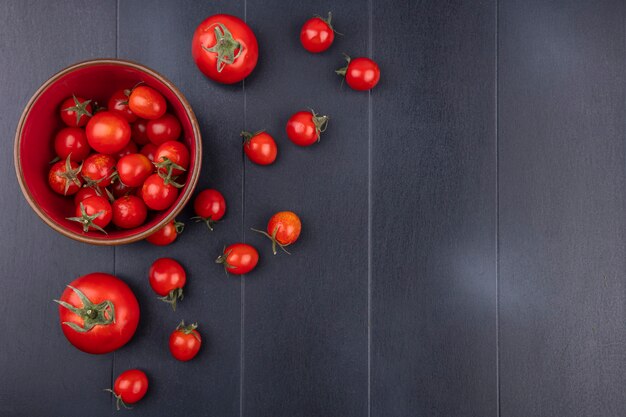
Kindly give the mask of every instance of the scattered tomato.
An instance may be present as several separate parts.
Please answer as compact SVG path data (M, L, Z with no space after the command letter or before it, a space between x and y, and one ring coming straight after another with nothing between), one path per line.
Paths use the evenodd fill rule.
M149 385L147 376L143 371L136 369L131 369L125 371L116 378L113 389L107 389L106 391L111 392L116 399L116 407L119 412L121 406L128 409L132 408L126 404L133 404L141 400L146 395Z
M78 176L83 166L79 166L77 162L71 161L69 154L65 161L58 161L50 169L48 177L48 182L53 191L59 194L66 195L72 195L78 192L83 183Z
M301 222L299 217L294 212L288 211L282 211L274 214L270 219L267 226L267 232L261 230L253 229L252 230L260 233L269 238L272 242L272 247L273 253L275 256L277 252L276 248L277 244L285 253L289 254L285 247L295 242L299 237L301 230Z
M186 273L182 265L175 260L170 258L158 258L152 265L149 272L149 281L152 288L160 297L162 301L169 303L174 311L176 310L176 304L178 299L183 300L183 288L186 282Z
M140 226L145 222L147 215L147 207L141 198L132 195L128 195L119 198L112 203L112 220L114 225L123 229L131 229Z
M103 229L112 221L112 207L106 197L96 195L86 198L80 202L78 204L75 211L75 217L69 217L67 220L75 221L81 224L84 232L88 232L91 228L105 233L107 232Z
M184 223L173 220L151 235L145 239L154 245L161 246L165 246L170 244L174 242L179 234L183 232L184 228Z
M182 129L180 123L176 117L171 114L167 113L160 118L148 121L146 128L146 133L149 140L151 142L158 146L165 142L178 140L181 134Z
M130 123L137 121L137 117L130 109L128 103L129 98L128 96L129 90L118 90L111 96L108 102L108 110L118 114L124 118Z
M365 57L361 57L352 59L346 55L345 57L348 63L346 67L341 68L335 71L339 75L344 76L347 83L353 90L363 91L370 90L378 84L380 77L380 70L376 62L369 58Z
M80 97L73 96L66 99L60 104L60 115L62 120L67 126L74 127L80 127L85 126L92 115L92 108L91 101Z
M246 274L254 269L258 262L259 256L257 250L251 245L243 243L235 243L225 248L222 255L221 255L216 259L216 263L223 264L227 273L238 275Z
M199 193L194 200L194 210L197 216L192 218L198 221L203 221L212 232L213 226L225 215L226 209L226 202L224 197L219 191L212 189L207 189Z
M144 119L137 119L131 126L131 137L134 142L138 145L145 145L151 142L150 141L147 135L147 126L148 120Z
M320 140L320 134L326 130L328 123L328 116L319 116L311 110L312 111L300 111L292 115L290 119L288 120L286 128L287 135L292 142L300 146L309 146Z
M129 187L140 187L148 177L153 173L154 167L148 158L142 154L134 153L123 157L118 161L116 167L119 178L122 183Z
M103 154L92 154L83 162L82 175L87 185L92 187L94 186L105 187L111 184L116 164L115 160L112 156Z
M332 15L330 11L326 19L316 16L306 21L302 27L300 34L300 40L303 47L308 51L314 53L322 52L328 49L334 41L335 33L331 23Z
M155 210L164 210L170 207L176 200L178 196L178 189L172 184L166 184L164 179L157 174L151 174L145 181L141 191L141 195L148 208Z
M245 153L252 162L261 165L267 165L272 164L275 160L278 152L276 143L273 137L267 133L263 131L252 134L244 131L240 134L244 139L244 143L243 147Z
M171 334L169 340L169 345L170 351L173 357L180 361L188 361L194 358L197 354L202 344L201 337L197 329L198 325L196 323L186 326L183 320Z
M87 124L86 129L86 134L89 144L95 151L105 154L114 154L120 151L127 145L130 140L130 136L131 132L129 123L119 114L108 111L102 111L94 115Z
M144 119L157 119L164 115L166 110L167 105L164 97L156 90L147 86L141 85L132 89L129 96L128 103L131 111L137 116Z
M91 150L84 130L77 127L67 127L58 131L55 136L54 143L55 152L60 159L64 160L69 156L72 161L79 162L85 159L89 154Z

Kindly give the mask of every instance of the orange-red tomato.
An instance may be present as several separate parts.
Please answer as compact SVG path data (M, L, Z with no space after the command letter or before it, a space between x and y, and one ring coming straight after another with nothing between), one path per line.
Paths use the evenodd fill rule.
M165 114L167 106L165 98L156 90L143 84L134 88L131 92L128 98L128 104L131 111L138 117L151 120L159 118Z
M291 211L282 211L274 214L270 219L267 225L267 232L255 229L253 229L269 238L272 242L273 253L277 254L276 246L278 245L281 249L287 253L289 253L285 248L285 247L294 243L298 240L301 232L301 221L297 214Z

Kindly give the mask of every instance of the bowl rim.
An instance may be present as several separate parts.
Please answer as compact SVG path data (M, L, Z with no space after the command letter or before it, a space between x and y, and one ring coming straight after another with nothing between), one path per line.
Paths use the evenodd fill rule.
M200 175L202 158L202 142L200 128L196 117L188 101L179 89L163 75L143 65L133 61L114 58L102 58L82 61L66 67L50 77L36 90L24 108L17 125L14 144L14 162L17 178L22 192L28 203L38 216L51 228L65 236L81 242L103 246L121 245L135 242L146 238L164 226L175 218L189 201L195 189ZM182 105L191 122L195 149L194 170L189 172L183 194L177 204L170 208L169 214L156 224L142 232L125 237L100 239L78 233L65 228L54 221L44 212L35 199L26 185L21 164L20 149L24 124L36 100L54 83L63 76L77 69L100 65L114 65L133 68L152 76L169 88Z

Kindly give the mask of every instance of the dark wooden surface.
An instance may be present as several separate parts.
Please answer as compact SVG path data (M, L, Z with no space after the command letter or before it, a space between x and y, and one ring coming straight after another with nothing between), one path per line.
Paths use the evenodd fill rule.
M624 224L626 157L626 5L622 0L580 1L403 1L373 0L351 1L154 1L124 0L47 2L7 0L0 3L0 176L0 294L0 416L116 416L113 400L102 391L125 368L141 367L151 376L150 394L129 413L139 416L521 416L613 417L626 415L626 307ZM199 188L215 187L223 191L229 203L227 219L211 234L192 222L175 245L161 249L142 242L118 248L93 247L67 240L43 224L29 208L17 187L12 160L13 133L22 108L38 86L60 68L80 60L114 56L138 61L166 75L182 90L194 108L202 128L205 151ZM111 355L94 356L78 352L65 341L57 322L57 307L51 302L74 277L93 271L113 272L131 284L142 305L142 323L132 343ZM246 83L223 87L205 79L190 59L190 38L201 19L221 11L245 18L259 38L262 58ZM190 275L185 299L175 313L154 298L146 279L151 261L165 255L181 260ZM292 209L301 215L305 229L291 256L272 256L265 242L248 229L262 226L275 210ZM370 94L350 91L331 71L342 64L341 53L373 56L383 69L380 85ZM319 144L306 150L287 141L283 126L291 113L308 106L331 116L330 127ZM243 239L262 248L259 269L242 279L227 277L212 261L224 244ZM309 15L333 11L339 35L332 50L320 55L307 54L298 44L298 28ZM166 337L180 320L199 321L206 343L194 361L180 364L169 356ZM266 129L278 139L280 151L276 165L256 167L242 157L238 135L241 130Z

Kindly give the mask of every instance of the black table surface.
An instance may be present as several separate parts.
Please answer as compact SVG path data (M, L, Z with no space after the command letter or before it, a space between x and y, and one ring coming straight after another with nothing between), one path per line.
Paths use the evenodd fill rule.
M143 368L150 377L149 395L130 412L136 416L407 416L606 417L626 415L626 260L624 233L626 146L626 3L622 0L482 0L370 0L70 1L3 0L0 4L0 207L0 338L0 416L117 416L113 399L104 391L125 368ZM36 89L52 74L73 62L100 57L119 57L143 63L170 78L189 99L200 122L205 150L199 188L222 189L229 204L227 217L210 235L202 225L191 223L189 207L179 217L188 222L185 232L171 247L155 247L145 242L119 247L95 247L69 240L46 226L28 206L17 185L12 157L13 135L23 107ZM127 281L139 298L142 311L140 327L132 342L113 354L94 356L74 350L63 337L54 300L75 277L95 271L113 273ZM222 12L243 17L256 33L261 47L259 65L245 83L225 87L207 80L195 67L189 50L193 29L207 16ZM154 297L146 278L152 260L164 256L178 258L188 271L187 295L175 313ZM291 255L272 256L268 246L249 227L262 227L273 211L294 210L303 218L304 230ZM298 149L287 140L283 128L290 114L308 106L331 116L330 127L318 145ZM342 52L373 57L383 70L380 84L370 93L351 91L332 71L342 65ZM333 10L336 29L343 34L326 54L314 55L302 50L298 40L299 26L310 16ZM244 240L262 248L258 270L242 278L228 277L213 261L225 244ZM167 350L167 336L181 319L199 322L206 342L199 356L188 364L175 361ZM276 165L260 168L243 158L238 134L242 130L268 129L277 139L281 151Z

